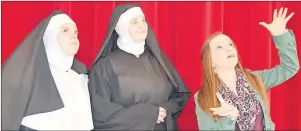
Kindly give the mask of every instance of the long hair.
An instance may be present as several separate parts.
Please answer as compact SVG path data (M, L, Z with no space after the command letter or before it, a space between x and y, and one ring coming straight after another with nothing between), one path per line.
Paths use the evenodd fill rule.
M217 93L218 88L220 88L220 80L219 80L217 75L214 71L212 66L212 62L210 48L209 44L213 38L214 39L217 36L222 34L224 34L220 32L216 32L207 39L202 47L201 56L203 68L203 83L198 93L198 103L204 112L208 114L214 118L215 120L219 119L219 116L213 114L213 112L208 108L215 108L220 107L220 104L216 96L216 91ZM259 93L265 104L269 111L269 105L268 98L266 90L262 81L259 77L255 75L243 68L240 62L239 60L235 68L239 69L247 79L250 85ZM237 54L238 58L239 58L238 52Z

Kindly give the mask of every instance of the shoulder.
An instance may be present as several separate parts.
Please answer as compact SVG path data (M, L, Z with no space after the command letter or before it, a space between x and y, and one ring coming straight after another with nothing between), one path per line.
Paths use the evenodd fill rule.
M78 60L74 58L73 63L71 68L79 74L87 74L88 73L88 69L87 66Z
M198 96L199 92L196 92L194 95L194 101L197 102L198 100Z
M112 66L107 55L103 57L98 60L91 68L89 72L89 77L97 75L98 77L99 75L107 77L113 75L114 73Z
M250 74L254 76L258 76L258 71L253 71L250 69L244 69L245 72Z

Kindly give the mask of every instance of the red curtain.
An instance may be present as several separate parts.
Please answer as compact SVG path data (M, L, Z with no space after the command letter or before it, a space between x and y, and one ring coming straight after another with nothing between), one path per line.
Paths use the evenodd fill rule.
M298 52L301 51L299 44L301 40L301 2L134 2L141 5L144 12L160 43L160 46L174 64L182 77L193 94L200 88L201 80L201 69L200 50L206 38L211 34L217 31L222 31L230 36L236 43L241 57L243 66L252 70L270 68L279 63L278 54L268 31L263 27L258 24L260 21L271 22L274 8L288 7L289 14L292 10L295 14L286 27L293 30L296 36ZM79 52L76 57L90 67L93 60L100 48L106 32L110 16L114 7L122 3L129 3L127 2L2 2L2 63L9 55L37 24L56 9L62 10L69 15L77 24L79 31L79 37L81 44ZM274 88L270 91L271 105L271 116L276 125L276 129L289 130L301 130L301 70L298 74L286 82ZM181 130L197 130L197 124L193 97L192 96L184 111L178 120L179 125ZM301 58L300 52L299 57Z

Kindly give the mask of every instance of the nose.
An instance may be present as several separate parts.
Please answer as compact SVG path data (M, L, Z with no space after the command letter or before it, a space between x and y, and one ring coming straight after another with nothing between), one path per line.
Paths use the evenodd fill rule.
M78 34L74 33L72 33L72 37L73 39L78 37Z
M138 23L138 27L139 29L143 28L144 24L142 21Z
M232 50L232 46L228 46L227 51L231 51Z

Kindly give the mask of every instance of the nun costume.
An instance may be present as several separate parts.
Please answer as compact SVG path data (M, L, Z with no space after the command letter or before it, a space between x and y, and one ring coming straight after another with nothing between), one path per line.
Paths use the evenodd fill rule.
M101 49L96 58L90 71L88 84L90 93L93 119L95 129L108 130L178 130L176 119L181 113L190 96L190 92L172 64L161 50L153 32L145 20L147 28L147 35L142 42L135 41L129 32L130 23L135 24L132 20L143 14L142 10L138 5L132 4L123 4L115 8L112 15L104 42ZM166 116L163 122L158 122L159 107L166 109Z
M55 11L38 25L22 42L6 61L2 67L2 129L5 130L87 130L93 130L93 123L89 96L88 85L87 69L85 65L76 60L74 57L79 47L79 42L77 38L77 30L76 25L70 17L59 11ZM62 44L66 47L74 47L75 53L71 55L67 55L63 49ZM63 39L69 41L74 43L60 43L58 39ZM74 27L74 31L62 25L68 24ZM64 35L59 34L61 31ZM73 37L66 37L68 35Z

